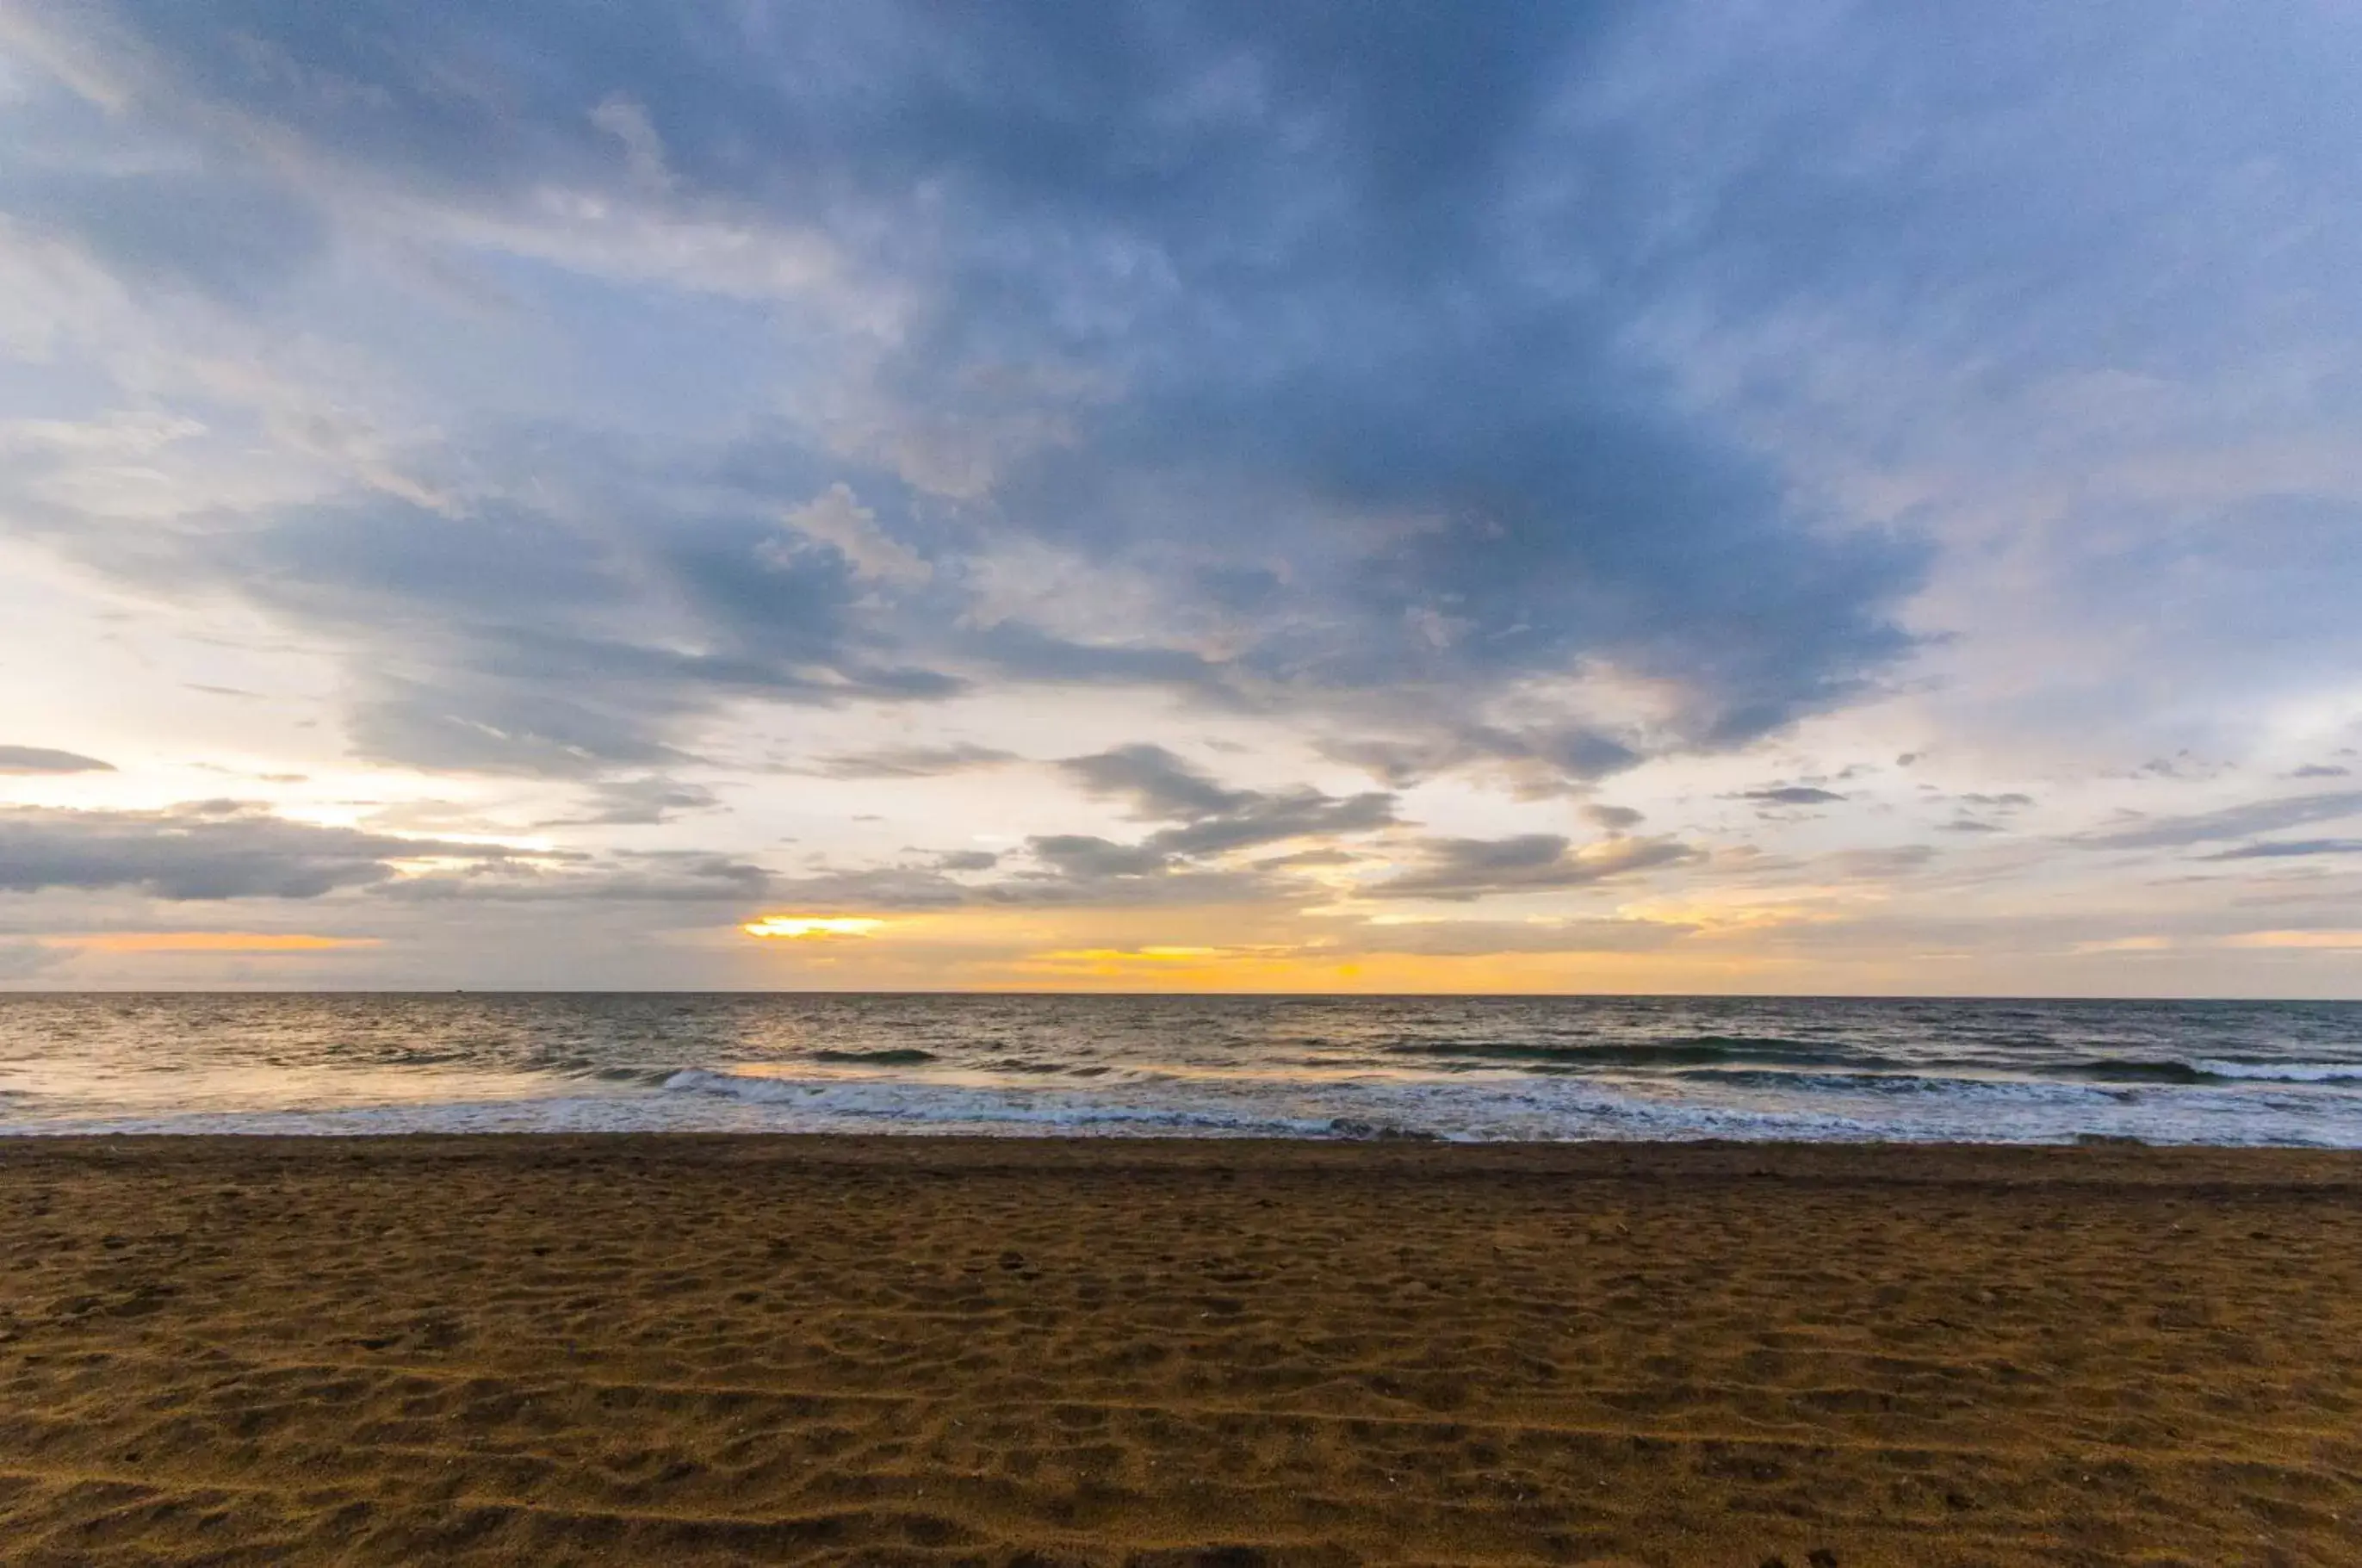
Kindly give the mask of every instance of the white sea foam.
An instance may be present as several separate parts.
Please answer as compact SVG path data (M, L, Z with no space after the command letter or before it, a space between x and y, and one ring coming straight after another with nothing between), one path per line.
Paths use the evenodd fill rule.
M878 1078L804 1079L688 1068L665 1080L665 1089L718 1095L806 1118L933 1127L946 1125L985 1128L1009 1126L1073 1130L1139 1129L1278 1136L1319 1136L1330 1131L1330 1119L1293 1117L1259 1110L1245 1096L1230 1104L1066 1090L1041 1090L1024 1087L997 1088Z
M243 1001L34 999L0 1010L0 1132L386 1132L678 1131L1190 1137L2062 1142L2094 1133L2163 1143L2362 1145L2362 1010L2047 1004L1388 1000L1302 1005L1161 999L1116 1004L1040 999L307 999Z
M1697 1088L1507 1075L1438 1080L1279 1078L1149 1079L1085 1087L980 1086L905 1078L837 1079L697 1069L676 1074L665 1086L676 1093L765 1110L790 1130L1332 1137L1407 1134L1462 1141L1616 1139L1859 1140L2062 1142L2095 1132L2170 1143L2362 1145L2362 1098L2279 1104L2238 1088L2149 1091L2086 1084L1920 1079L1907 1099L1870 1088L1845 1094L1822 1088L1787 1097L1750 1094L1750 1104L1699 1099Z
M1582 1081L1489 1080L1330 1082L1314 1085L1290 1080L1147 1081L1050 1088L941 1084L906 1079L806 1078L690 1068L671 1074L661 1089L322 1110L99 1117L28 1117L0 1111L0 1132L355 1135L442 1132L715 1132L952 1133L991 1136L1356 1138L1412 1135L1455 1141L1738 1140L2059 1143L2095 1133L2160 1143L2362 1147L2362 1097L2286 1086L2294 1098L2275 1097L2269 1086L2093 1097L2089 1086L2011 1085L2006 1098L1981 1092L1909 1096L1811 1094L1812 1105L1713 1104Z

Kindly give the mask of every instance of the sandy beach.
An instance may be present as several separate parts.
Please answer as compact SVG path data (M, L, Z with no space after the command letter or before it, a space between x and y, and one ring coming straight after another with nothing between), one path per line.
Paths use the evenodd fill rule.
M1523 1146L663 1137L16 1141L0 1149L0 1560L25 1564L284 1562L1210 1563L1569 1562L1660 1563L2351 1563L2362 1560L2362 1157L2290 1152L1606 1145Z

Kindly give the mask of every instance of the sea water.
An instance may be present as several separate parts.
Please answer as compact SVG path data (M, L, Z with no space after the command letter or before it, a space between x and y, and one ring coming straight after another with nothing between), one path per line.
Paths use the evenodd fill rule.
M1665 998L1211 998L1003 995L0 995L0 1132L302 1132L633 1130L1493 1140L1740 1139L2065 1142L2097 1136L2184 1143L2362 1146L2362 1003Z

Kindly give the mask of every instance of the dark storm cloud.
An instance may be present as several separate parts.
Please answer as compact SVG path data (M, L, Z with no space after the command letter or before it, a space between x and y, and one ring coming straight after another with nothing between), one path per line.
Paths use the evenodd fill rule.
M102 760L62 750L37 746L0 745L0 775L47 775L115 771L114 765Z
M0 810L0 891L130 889L171 900L263 898L312 899L337 890L386 882L397 874L391 861L435 856L492 861L513 852L482 845L417 840L281 820L259 807L230 801L194 802L156 812L85 812L26 808Z
M1826 175L1765 169L1741 199L1657 179L1608 105L1645 6L1512 4L1466 13L1407 3L1328 8L1018 4L974 11L880 1L715 13L524 5L117 4L28 8L52 51L136 103L137 124L284 177L281 188L207 195L184 219L143 188L61 189L44 209L123 268L273 286L215 232L304 235L272 203L334 211L368 194L528 225L545 192L583 191L620 211L814 233L909 311L884 353L856 356L889 447L982 431L985 499L954 486L934 499L970 525L868 558L915 569L889 593L841 541L752 569L769 514L683 515L681 501L603 506L594 525L473 499L450 516L379 500L277 516L201 561L207 580L345 641L361 679L351 725L365 754L426 766L583 773L673 761L681 731L730 696L799 702L931 698L967 679L1166 684L1225 701L1333 711L1396 749L1382 778L1493 756L1588 779L1661 750L1734 745L1868 690L1911 645L1892 616L1926 561L1911 542L1828 526L1743 438L1713 422L1630 345L1628 326L1702 276L1772 285L1776 266L1826 263L1805 210L1760 230L1786 179L1816 197ZM1120 640L1077 636L1028 616L962 618L965 561L1018 536L1164 583L1150 623ZM1476 711L1515 682L1603 665L1659 682L1679 700L1644 735L1569 713L1486 721ZM791 433L771 513L846 481L870 505L883 481ZM745 453L737 478L695 456L696 479L749 485L765 460Z
M1562 834L1533 834L1499 839L1442 838L1426 840L1420 846L1425 863L1413 870L1360 889L1363 896L1465 901L1496 894L1530 892L1583 887L1647 869L1699 859L1701 851L1672 839L1611 838L1575 850Z
M2343 790L2246 803L2202 813L2149 820L2131 825L2081 834L2070 841L2087 847L2107 849L2142 849L2180 847L2213 841L2244 837L2315 823L2329 822L2362 814L2362 790Z

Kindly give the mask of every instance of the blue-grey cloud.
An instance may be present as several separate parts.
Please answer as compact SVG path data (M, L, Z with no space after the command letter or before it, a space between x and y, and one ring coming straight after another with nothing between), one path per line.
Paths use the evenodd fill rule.
M95 176L0 178L0 206L29 228L69 239L142 285L180 284L234 302L258 303L292 280L326 243L326 224L316 212L294 194L267 180L188 171L131 171Z
M1408 871L1361 889L1365 897L1467 901L1493 895L1552 890L1588 886L1649 869L1698 859L1696 847L1672 838L1611 837L1577 849L1564 834L1531 834L1498 839L1434 838L1421 844L1422 863Z
M722 804L719 796L711 789L655 775L604 780L591 787L585 814L552 820L542 825L655 825L669 822L681 813L712 810Z
M1184 856L1205 856L1310 836L1361 834L1396 823L1395 797L1374 790L1340 798L1307 788L1258 796L1252 803L1226 812L1209 816L1152 834L1146 842L1155 847Z
M732 911L750 909L774 887L777 879L767 869L740 856L685 850L616 854L599 858L486 858L467 866L405 877L380 889L380 896L413 902L594 902L604 905L655 904L712 904Z
M2083 779L2045 806L2098 812L2285 775L2329 790L2346 763L2322 679L2362 658L2355 354L2362 337L2354 7L2092 0L2087 6L1645 3L1275 6L1237 0L948 7L902 0L673 8L373 0L17 0L0 107L0 275L56 292L0 320L15 366L0 430L0 528L174 606L173 625L272 646L177 668L271 687L294 648L335 667L315 684L364 761L556 778L601 826L657 823L740 756L837 779L922 778L1020 761L923 728L955 699L960 730L1046 758L1097 745L1109 712L1188 752L1253 733L1368 773L1371 791L1236 786L1169 753L1126 747L1060 769L1136 825L783 879L747 857L482 856L418 878L361 844L274 839L270 867L179 867L154 845L69 862L110 888L346 888L415 900L662 900L709 917L758 897L843 909L1334 902L1337 887L1289 872L1404 858L1380 899L1560 893L1685 856L1623 808L1584 809L1603 778L1671 830L1700 786L1650 761L1776 734L1859 754L1759 759L1761 855L1725 845L1714 873L1760 886L1876 881L1889 944L1937 930L1899 903L1961 889L1964 912L2017 875L2128 880L2212 850L2196 899L2242 869L2334 918L2340 832L2343 794L2107 823L2072 869L2004 838L2024 778ZM1540 811L1432 792L1468 834L1584 821L1609 838L1411 839L1395 794L1451 771ZM1860 830L1905 812L1945 844L1794 859L1781 837ZM1654 941L1654 934L1500 927L1409 944ZM1043 822L898 824L919 845ZM1899 748L1925 791L1840 765ZM1902 689L1913 701L1824 728L1796 722ZM1742 940L1843 947L1843 919Z
M1412 688L1391 691L1383 718L1417 725L1413 735L1362 735L1329 741L1320 748L1330 759L1361 767L1394 788L1407 788L1430 777L1473 764L1505 764L1520 775L1520 792L1528 794L1562 793L1573 786L1627 769L1644 760L1644 753L1584 722L1529 722L1513 726L1473 721L1467 713L1470 692L1439 692Z
M2073 841L2087 847L2121 850L2180 847L2224 839L2246 837L2287 828L2362 815L2362 790L2343 790L2249 802L2206 812L2157 819L2081 835Z
M114 765L102 760L63 750L25 745L0 745L0 775L29 776L114 771Z
M939 699L961 689L956 678L898 662L887 634L859 604L864 593L841 558L818 553L778 562L761 556L778 525L748 511L668 517L662 529L615 532L584 520L506 503L450 515L394 497L293 508L141 544L134 569L160 583L202 581L234 590L355 653L348 726L362 755L426 767L570 775L685 761L674 739L684 725L736 699L815 705Z
M1065 759L1059 767L1093 794L1128 798L1138 815L1147 820L1198 819L1233 812L1254 802L1257 797L1251 791L1224 789L1209 774L1163 746L1141 742L1098 754Z
M892 433L1033 429L1047 435L985 444L980 491L833 455L813 431L755 438L724 462L694 456L668 478L776 487L757 510L785 513L844 485L883 530L879 550L762 554L747 514L602 504L595 525L468 499L447 515L381 500L281 512L204 563L224 583L317 629L341 628L364 670L351 724L368 755L432 766L589 771L672 761L723 693L788 701L936 697L967 679L1160 683L1233 704L1315 708L1407 752L1514 758L1576 779L1628 767L1648 752L1739 744L1870 690L1910 645L1893 615L1926 552L1909 539L1832 525L1738 432L1702 411L1627 340L1680 282L1626 128L1581 111L1610 81L1645 14L1637 6L1502 6L1470 17L1411 4L1341 17L1219 3L1087 8L1037 3L968 16L900 5L601 17L526 3L489 16L441 6L354 5L326 22L270 2L32 7L33 23L138 101L137 123L334 216L357 193L527 225L540 192L576 190L665 223L695 219L815 236L906 315L886 352L863 357L863 392ZM1079 637L1021 614L964 618L965 560L1022 538L1166 585L1153 616L1122 639ZM275 282L152 215L167 203L93 176L43 198L124 268ZM1580 711L1474 718L1490 695L1533 677L1604 665L1663 684L1677 708L1643 731ZM695 624L689 637L617 635L659 603ZM941 489L932 525L891 493L899 479Z
M1097 835L1056 834L1029 838L1027 846L1031 853L1065 878L1092 879L1153 877L1164 873L1172 862L1169 855L1143 845L1120 844Z
M2307 857L2362 854L2362 838L2332 838L2257 843L2207 855L2200 858L2216 861Z
M1306 787L1274 792L1227 788L1164 746L1137 743L1103 753L1066 759L1058 766L1091 793L1128 799L1140 819L1178 823L1148 837L1141 847L1161 856L1204 856L1303 837L1370 832L1395 823L1395 796L1379 790L1336 798Z
M1012 752L969 743L883 747L869 751L834 755L818 759L808 769L821 776L839 779L889 779L928 778L989 767L1018 760Z
M1208 868L1144 844L1125 844L1091 834L1045 834L1028 838L1021 851L999 856L960 851L910 864L823 871L805 877L773 878L766 889L769 900L802 911L853 913L969 908L1145 909L1229 904L1271 905L1275 900L1308 900L1313 893L1307 886L1264 871ZM964 881L950 874L999 871L984 880Z
M337 890L388 882L398 873L392 862L429 856L486 861L505 858L511 851L481 845L416 839L286 821L253 805L211 801L151 812L73 811L28 808L0 809L0 891L128 889L170 900L205 900L241 898L313 899Z
M778 897L802 899L824 909L927 908L949 905L1054 905L1117 908L1326 899L1333 893L1286 875L1290 870L1351 862L1352 855L1314 850L1267 858L1242 868L1212 864L1223 856L1269 845L1369 833L1396 825L1394 795L1374 791L1340 797L1305 787L1277 790L1231 788L1167 748L1144 743L1062 760L1055 767L1089 794L1125 801L1137 820L1167 824L1131 843L1077 832L1032 835L1019 852L955 851L900 866L831 872L775 884ZM960 882L948 874L998 873L984 881Z
M1765 803L1799 806L1825 804L1841 801L1847 798L1841 793L1813 786L1792 785L1765 788L1744 792L1738 798Z

